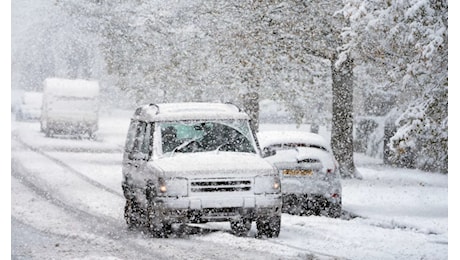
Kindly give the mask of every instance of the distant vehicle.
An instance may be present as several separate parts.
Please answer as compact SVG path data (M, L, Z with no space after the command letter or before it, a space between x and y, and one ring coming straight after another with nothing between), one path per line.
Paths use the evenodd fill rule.
M39 92L24 92L21 98L21 102L17 105L15 113L16 120L20 121L25 120L39 120L41 115L41 110L43 93Z
M258 134L260 145L263 150L262 153L265 159L276 166L282 175L281 180L283 203L283 212L295 214L308 214L313 213L318 215L324 213L331 217L340 217L342 205L342 190L339 172L338 168L338 164L333 155L329 145L323 137L317 134L299 131L265 131Z
M163 237L173 232L172 223L230 222L230 226L236 235L246 235L251 227L251 223L255 220L259 236L278 237L281 225L281 208L282 204L279 174L274 167L261 158L260 151L249 123L249 117L232 104L208 103L172 103L170 104L152 104L140 107L134 112L128 132L123 160L123 177L122 186L126 200L125 219L129 228L147 225L155 237Z
M98 100L99 90L99 85L97 81L91 81L79 79L48 78L44 82L44 86L43 101L41 119L41 131L45 133L48 138L56 134L88 134L90 138L95 138L95 133L98 129L98 118L99 104Z

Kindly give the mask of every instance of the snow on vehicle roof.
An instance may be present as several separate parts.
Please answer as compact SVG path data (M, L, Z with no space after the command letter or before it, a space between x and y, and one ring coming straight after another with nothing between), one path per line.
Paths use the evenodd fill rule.
M44 91L45 93L57 96L63 96L86 97L96 97L99 93L99 85L98 81L78 79L73 79L51 78L47 78L44 82Z
M259 143L262 148L272 145L285 143L304 143L322 146L328 150L331 151L329 143L327 142L325 138L318 134L303 131L287 130L280 131L274 130L267 131L261 131L257 134L259 141Z
M236 106L232 104L204 102L185 102L181 103L169 103L151 104L140 107L136 110L135 115L136 118L148 121L161 121L184 120L198 120L202 119L206 120L211 119L249 119L249 116L243 112Z

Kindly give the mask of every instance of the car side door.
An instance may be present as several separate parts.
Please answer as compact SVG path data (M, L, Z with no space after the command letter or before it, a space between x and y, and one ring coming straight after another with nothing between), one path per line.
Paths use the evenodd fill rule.
M144 180L142 170L147 162L151 157L152 153L153 139L153 123L149 123L144 121L132 120L128 132L123 159L123 170L124 182L131 186L139 186Z

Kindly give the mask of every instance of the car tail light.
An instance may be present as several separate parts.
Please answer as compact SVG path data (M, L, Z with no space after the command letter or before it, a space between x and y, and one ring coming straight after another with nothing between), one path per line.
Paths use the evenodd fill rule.
M336 172L337 168L337 163L334 163L334 168L329 168L325 171L329 174L331 174Z

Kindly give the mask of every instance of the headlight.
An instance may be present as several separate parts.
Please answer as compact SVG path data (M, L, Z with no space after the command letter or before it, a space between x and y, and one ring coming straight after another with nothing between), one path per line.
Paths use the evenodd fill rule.
M279 176L275 175L268 175L264 176L259 176L255 177L254 188L254 190L255 194L259 194L268 193L268 194L279 193L281 189L281 185Z
M167 179L159 178L159 190L158 194L161 196L169 196L173 197L186 196L188 195L188 183L187 179L183 178L175 178Z

